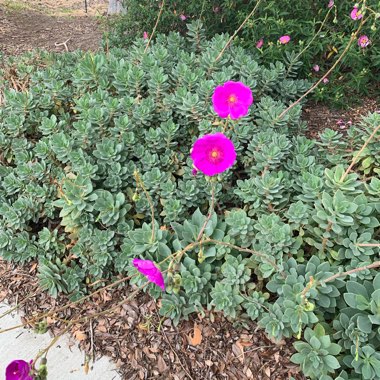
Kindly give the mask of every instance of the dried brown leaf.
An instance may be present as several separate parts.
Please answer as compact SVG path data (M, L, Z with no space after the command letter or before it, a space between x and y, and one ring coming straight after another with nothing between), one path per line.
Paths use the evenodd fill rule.
M75 338L79 341L83 341L87 339L87 337L86 333L80 330L78 330L73 333L73 334Z
M161 374L165 372L168 368L168 367L162 356L159 356L158 359L157 365L158 369Z
M193 335L188 335L188 340L190 345L195 346L199 345L202 341L202 332L201 330L195 322L194 326Z

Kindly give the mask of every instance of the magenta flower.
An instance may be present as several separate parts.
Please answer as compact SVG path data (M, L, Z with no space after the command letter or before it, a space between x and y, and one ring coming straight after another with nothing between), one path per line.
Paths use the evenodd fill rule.
M370 40L369 39L366 35L363 35L358 38L358 44L361 48L365 48L366 47L370 44Z
M291 39L292 38L288 35L283 35L285 36L281 36L279 39L279 42L282 44L287 44Z
M139 272L145 276L146 276L149 281L153 283L162 288L162 290L165 290L165 287L163 275L153 262L149 260L143 260L136 258L134 258L132 262L134 267L136 267Z
M191 151L191 158L196 168L208 176L213 176L223 172L232 166L236 159L236 152L232 141L223 134L219 132L214 134L207 134L202 137L197 139L194 144Z
M182 21L185 21L187 18L187 16L186 16L182 14L179 16Z
M323 83L325 84L329 83L329 79L327 77L323 79Z
M328 4L328 8L332 8L334 4L334 0L330 0Z
M319 72L320 68L319 65L315 65L314 64L313 69L315 72Z
M149 36L147 32L145 30L143 33L143 39L145 40L149 38Z
M256 48L260 49L263 45L264 43L264 42L263 38L262 38L258 40L256 44Z
M14 360L7 366L5 376L6 376L5 380L33 380L33 377L29 374L31 369L30 364L23 360Z
M253 102L253 97L250 88L246 86L241 82L227 81L223 85L217 86L212 96L213 107L218 116L222 118L227 118L228 116L232 119L237 119L246 116L248 113L249 108Z
M362 14L357 7L354 7L353 10L352 10L350 15L353 20L358 20L362 18L363 16Z
M194 168L193 170L192 168L192 172L191 172L193 176L196 176L198 172L198 170Z

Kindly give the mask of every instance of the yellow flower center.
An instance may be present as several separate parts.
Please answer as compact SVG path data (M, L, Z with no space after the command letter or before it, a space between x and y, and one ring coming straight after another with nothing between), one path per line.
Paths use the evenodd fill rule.
M215 159L219 157L220 153L216 150L212 150L211 155L211 157Z
M231 105L236 103L237 101L237 97L233 94L231 94L228 98L228 103Z

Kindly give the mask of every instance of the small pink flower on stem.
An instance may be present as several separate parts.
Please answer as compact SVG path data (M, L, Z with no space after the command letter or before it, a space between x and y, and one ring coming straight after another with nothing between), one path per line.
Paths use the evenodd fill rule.
M143 33L143 39L145 40L149 38L149 36L147 32L145 30Z
M327 77L323 79L323 83L325 84L329 83L329 79Z
M352 10L350 15L353 20L358 20L362 18L363 16L362 14L357 7L354 7L353 10Z
M5 380L33 380L33 378L30 374L31 367L30 364L23 360L13 360L6 368L5 376Z
M207 176L213 176L223 172L230 168L234 163L236 159L236 153L235 148L231 140L226 137L223 133L218 132L214 134L207 134L202 137L197 139L194 144L191 151L191 158L196 168Z
M328 8L332 8L334 4L334 0L330 0L328 4Z
M214 110L218 115L219 117L224 118L230 117L232 119L237 119L245 116L248 114L249 108L253 102L253 98L251 90L241 82L227 81L223 85L217 86L212 96L212 101Z
M182 14L178 17L183 21L185 21L187 18L188 17L183 14Z
M132 262L134 267L136 267L138 271L146 277L151 282L155 284L161 288L163 290L165 290L164 278L161 272L152 261L148 260L143 260L136 258L134 258Z
M262 38L258 40L256 44L256 48L260 49L263 45L264 43L264 42L263 38Z
M279 42L282 44L287 44L291 39L292 38L288 35L283 35L285 36L281 36L279 39Z
M313 69L315 72L319 72L320 68L319 65L315 65L314 64Z
M365 48L366 47L370 44L370 40L369 39L366 35L363 35L358 38L358 44L361 48Z

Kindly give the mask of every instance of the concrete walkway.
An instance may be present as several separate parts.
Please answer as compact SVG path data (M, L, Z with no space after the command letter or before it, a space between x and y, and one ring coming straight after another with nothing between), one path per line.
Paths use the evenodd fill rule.
M49 351L47 356L48 380L122 380L116 371L115 365L108 358L103 357L95 362L90 364L91 368L86 376L83 367L84 357L84 353L79 350L75 344L69 348L69 336L64 334ZM5 368L12 360L19 359L29 361L36 357L39 351L46 348L52 340L49 333L43 334L36 334L29 330L21 328L0 334L0 379L5 379ZM0 319L0 329L8 328L21 323L20 316L13 312ZM6 304L0 303L0 315L11 308Z

